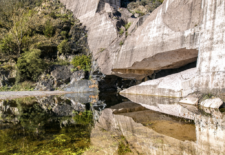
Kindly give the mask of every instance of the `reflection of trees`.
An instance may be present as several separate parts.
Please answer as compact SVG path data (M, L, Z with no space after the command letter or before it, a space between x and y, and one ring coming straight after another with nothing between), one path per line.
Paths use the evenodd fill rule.
M5 113L5 117L12 115L17 118L19 123L16 125L11 124L10 128L4 130L0 129L0 154L2 153L9 154L13 153L30 154L37 153L44 154L48 154L48 152L52 152L55 154L68 154L76 152L77 154L81 154L85 149L89 147L90 143L90 134L93 124L92 111L78 112L73 112L73 116L62 116L60 117L51 110L53 109L43 109L42 105L40 105L44 103L39 103L36 98L30 98L25 100L23 99L12 100L5 103L10 107L10 104L14 103L14 104L18 110L19 115L14 115L11 113ZM56 104L69 104L68 99L61 99L56 100L61 102ZM9 120L1 124L6 124L11 121ZM62 125L60 124L63 122L67 122ZM46 100L48 101L48 97Z

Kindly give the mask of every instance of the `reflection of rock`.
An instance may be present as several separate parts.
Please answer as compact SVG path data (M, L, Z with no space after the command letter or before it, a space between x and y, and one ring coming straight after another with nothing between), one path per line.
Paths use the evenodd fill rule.
M189 105L186 109L187 105L182 105L177 102L179 102L179 98L172 98L153 96L137 95L133 95L125 94L127 95L123 95L132 101L139 104L148 109L163 113L169 114L175 116L181 117L194 120L194 114L196 107L194 106Z
M194 105L198 105L199 98L200 94L199 95L197 94L189 94L188 96L180 100L179 103L182 103Z
M175 74L167 76L166 77L153 80L147 81L135 86L131 87L120 92L122 94L130 94L149 95L166 96L171 97L183 97L187 95L192 92L192 88L187 85L184 85L193 78L194 78L196 71L197 71L196 68L193 68L180 73Z
M17 124L19 122L18 118L17 118L20 114L19 110L15 101L2 100L1 102L0 100L0 123L4 122L9 123Z
M86 93L81 93L65 94L64 96L69 99L75 101L73 102L88 103L94 103L98 101L98 93L96 92L90 92Z
M167 128L165 126L163 131L160 131L166 123L162 121L158 126L154 123L158 120L160 123L160 119L165 120L171 121L171 117L170 116L148 111L150 110L138 111L129 113L121 113L118 115L113 115L113 109L105 109L102 113L92 132L91 137L92 147L93 147L92 151L97 154L102 154L100 153L108 154L117 153L115 148L118 147L119 143L115 137L123 136L128 143L130 148L132 148L133 154L146 154L157 155L164 154L168 155L177 154L185 154L192 155L196 154L200 155L213 154L220 154L225 151L224 149L225 141L224 142L225 135L225 131L224 116L219 118L212 116L204 116L199 113L195 115L194 114L195 128L189 128L189 126L184 124L176 127L177 132L183 132L190 133L191 131L196 132L196 141L195 138L195 133L191 133L190 138L186 137L186 139L192 140L194 141L187 141L179 140L179 137L186 136L177 134L174 138L172 138L169 131L166 133ZM129 105L128 103L124 103L117 105L116 109L125 108L129 109ZM146 121L149 121L153 123L150 128L139 123L147 124ZM168 128L172 128L177 125L175 123L170 125L167 122ZM153 130L151 127L162 127ZM134 105L136 104L131 104L131 110ZM124 104L128 105L124 108ZM173 118L172 121L173 121L177 118ZM110 145L111 142L115 145Z
M71 84L75 82L76 81L78 81L85 78L85 73L82 69L81 71L77 71L73 73L70 77L70 82Z
M52 111L55 115L60 116L72 116L74 111L84 111L85 109L85 105L79 102L76 102L72 100L67 98L61 97L49 96L51 97L36 97L38 98L38 102L42 108L46 111Z
M114 114L125 113L133 112L136 111L140 111L145 110L147 109L142 106L136 103L135 103L128 101L126 102L124 102L111 107L109 108L112 109Z

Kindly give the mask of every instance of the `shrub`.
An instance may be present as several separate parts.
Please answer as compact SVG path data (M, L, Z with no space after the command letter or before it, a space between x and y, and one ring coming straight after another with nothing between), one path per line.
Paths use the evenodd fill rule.
M51 12L49 15L51 18L56 19L57 17L55 13L56 12Z
M57 47L58 50L60 54L62 54L69 53L71 50L70 46L67 40L63 40Z
M50 20L49 20L45 23L45 27L43 32L45 36L50 38L51 37L53 36L54 32L54 28Z
M123 45L123 41L121 41L119 45L122 46Z
M81 70L81 69L85 71L90 71L91 67L91 60L90 56L82 55L77 55L79 56L74 57L71 63L71 64L79 70Z
M17 45L12 41L13 39L12 40L12 36L13 35L9 34L7 35L1 40L0 45L0 51L1 53L10 54L15 53L13 52L17 51Z
M20 58L18 59L17 64L18 71L19 75L18 74L17 78L20 78L16 80L18 81L31 80L36 81L39 75L43 72L46 67L44 60L43 61L40 57L41 53L41 50L37 49L33 49L30 51L28 51L22 54Z
M67 31L61 31L61 33L60 33L63 38L66 39L67 37L67 33L68 35Z

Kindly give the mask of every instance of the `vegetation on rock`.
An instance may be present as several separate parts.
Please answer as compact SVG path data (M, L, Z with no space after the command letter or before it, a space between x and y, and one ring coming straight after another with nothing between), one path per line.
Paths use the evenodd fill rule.
M134 14L135 13L140 14L138 15L142 16L150 12L150 13L152 12L163 3L163 0L139 0L141 1L133 2L129 3L127 6L128 10Z
M75 56L73 59L71 63L75 68L79 70L90 71L91 67L91 60L90 56L82 55L77 55L79 56Z
M18 72L19 72L18 81L22 81L29 80L36 81L39 75L43 72L46 67L45 61L44 60L40 58L41 52L41 50L37 49L33 49L31 50L26 52L22 54L19 58L17 62Z
M31 81L36 81L40 75L48 70L53 65L57 64L61 65L62 61L59 59L62 54L64 56L63 65L68 65L71 63L66 59L71 55L75 55L80 53L85 54L88 52L86 37L86 29L80 24L79 20L74 18L72 12L66 9L64 5L61 4L59 0L7 0L9 1L0 0L1 4L0 9L0 63L7 64L12 59L15 63L10 67L4 67L0 64L0 70L12 72L12 70L16 70L16 82ZM86 70L90 70L90 60L84 69ZM5 89L9 90L9 86L5 86ZM2 79L0 73L0 84Z

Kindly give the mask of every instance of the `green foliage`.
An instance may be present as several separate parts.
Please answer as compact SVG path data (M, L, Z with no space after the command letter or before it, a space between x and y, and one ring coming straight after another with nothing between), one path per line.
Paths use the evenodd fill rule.
M0 53L11 54L13 54L15 51L17 47L15 43L14 44L12 37L13 39L12 34L7 34L3 39L2 41L1 39L0 46Z
M86 125L90 125L88 124L93 125L93 116L92 111L88 110L90 111L79 112L81 113L75 112L74 111L75 116L73 118L76 123L77 124Z
M70 65L70 62L66 60L62 60L60 59L56 61L50 64L53 65L60 65L65 66Z
M55 13L56 12L51 12L49 15L51 18L56 19L57 17Z
M129 146L129 145L126 140L124 136L121 136L119 140L118 151L118 155L123 155L127 153L132 152Z
M121 36L124 32L125 31L121 28L119 32L119 33Z
M43 72L46 67L44 60L43 60L40 58L41 52L39 49L33 49L31 50L26 52L22 54L20 58L18 59L17 64L17 65L19 76L18 76L20 79L16 81L30 80L34 80L33 81L37 80L38 76Z
M70 46L67 40L63 40L57 47L58 50L60 54L65 54L70 52L71 50Z
M66 39L68 34L67 31L61 31L61 33L60 33L63 38Z
M54 35L54 31L55 31L54 27L51 21L49 20L45 23L45 27L43 32L45 36L50 38L51 37Z
M126 32L126 38L128 36L128 32Z
M135 13L140 14L138 15L142 16L146 14L140 11L141 10L136 10Z
M79 56L75 56L72 61L71 64L79 70L81 70L81 69L85 71L90 71L91 69L91 60L90 56L82 55L77 55Z
M23 83L16 84L12 86L11 87L6 85L2 87L0 87L0 91L33 91L34 90L34 86L32 82L25 81L27 82L21 82Z
M164 0L141 0L140 3L141 5L146 6L147 6L148 13L149 12L153 12L156 8L162 4Z
M127 23L125 26L125 29L128 30L131 25L131 23Z
M124 44L122 40L119 45L122 46Z

